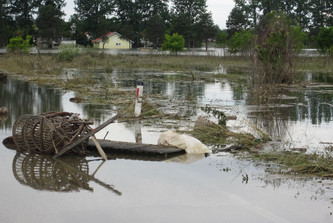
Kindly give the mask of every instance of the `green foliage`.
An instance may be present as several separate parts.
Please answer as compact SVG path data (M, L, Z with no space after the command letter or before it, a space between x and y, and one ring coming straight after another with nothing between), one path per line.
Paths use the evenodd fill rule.
M216 36L218 30L218 26L214 26L214 24L211 13L204 13L200 15L199 20L199 21L196 26L196 35L198 39L199 42L203 41L205 42L206 50L208 49L208 39Z
M323 27L320 30L320 31L316 37L314 37L314 39L316 42L317 46L322 54L326 54L328 53L332 55L333 55L333 26L327 28Z
M170 12L171 18L171 22L170 27L171 33L177 33L183 36L185 40L185 45L188 47L196 47L201 46L201 42L207 38L204 36L208 30L208 35L210 35L210 31L212 26L212 19L210 14L207 10L206 0L190 0L192 1L184 0L171 0L172 4L171 13ZM206 29L206 31L202 30Z
M176 53L184 50L184 45L185 41L182 35L177 34L179 33L175 33L171 36L168 34L165 35L165 41L162 45L162 50L169 50L173 53Z
M25 53L27 53L28 52L30 47L32 47L32 44L31 46L30 42L33 36L30 35L26 36L26 39L24 39L20 36L17 36L10 39L10 43L7 45L7 49L12 52Z
M166 29L163 19L160 15L154 15L147 21L147 25L145 30L144 33L146 39L153 43L154 48L155 48L163 42L164 36Z
M103 35L108 32L110 32L107 21L107 17L109 17L113 13L114 1L104 0L75 0L76 8L75 6L76 13L77 19L78 17L77 24L78 32L83 32L81 33L87 32L92 33L94 37L98 37Z
M228 43L229 49L230 52L233 53L244 52L248 52L251 48L253 44L254 38L255 37L253 33L250 31L240 31L242 32L237 32L233 35Z
M227 43L227 41L228 35L226 31L221 31L217 34L216 43L219 45L217 46L224 47L225 47Z
M228 34L229 36L233 36L236 32L241 32L242 30L246 30L249 28L248 25L248 19L244 13L244 10L239 7L234 7L231 12L226 23Z
M15 34L19 36L33 35L34 33L33 27L34 21L35 15L36 17L36 12L38 8L41 3L41 0L17 0L13 1L7 1L6 3L2 3L4 7L8 8L9 9L9 13L8 13L13 19L13 23L10 24L12 25L14 30L19 30L19 34Z
M241 29L257 28L257 18L264 17L273 11L277 11L285 13L288 18L292 19L293 24L300 26L302 30L306 30L312 33L318 33L320 27L324 27L333 26L333 17L331 16L333 9L332 0L258 0L235 0L235 5L228 18L227 24L228 32L232 33Z
M255 83L267 87L267 84L280 84L284 83L289 84L293 82L295 73L294 60L298 52L304 47L305 35L299 27L295 27L291 25L291 21L284 15L276 12L272 12L260 22L258 33L257 43L255 47L256 51L256 64Z
M38 12L38 16L36 20L36 24L38 29L38 36L40 37L47 42L47 44L50 48L52 45L52 41L58 41L62 35L62 29L63 21L61 17L65 14L61 11L61 7L63 7L64 1L65 0L58 0L58 4L55 4L55 2L48 1L43 5L40 6Z
M57 55L57 60L62 61L66 61L71 62L76 56L80 55L80 48L74 47L76 46L61 46Z

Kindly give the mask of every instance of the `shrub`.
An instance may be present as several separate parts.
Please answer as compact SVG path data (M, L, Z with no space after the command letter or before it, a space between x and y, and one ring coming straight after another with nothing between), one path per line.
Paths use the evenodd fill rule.
M32 47L32 44L31 46L30 42L33 36L30 35L26 36L26 39L23 39L21 36L17 36L10 39L10 43L7 45L7 49L12 52L19 53L26 53L28 52L30 47Z
M294 61L298 52L302 49L305 38L305 33L298 27L292 26L290 19L289 21L285 15L275 12L271 12L261 23L255 47L256 52L255 57L255 78L254 83L258 84L262 87L268 87L275 84L289 84L294 81L295 71Z
M57 59L60 61L66 61L71 62L75 57L79 55L81 51L80 48L78 48L74 46L61 46L57 55Z
M168 34L165 35L165 41L162 45L162 50L169 50L173 53L176 53L184 50L184 47L185 41L182 35L180 35L176 33L175 33L171 36Z
M327 55L326 60L326 65L329 61L329 57L333 55L333 26L329 27L322 27L320 30L320 31L316 37L314 37L314 39L321 54Z
M237 53L241 52L244 56L245 53L251 52L250 51L253 45L254 35L251 31L243 31L241 32L236 32L231 38L228 43L228 45L230 53Z

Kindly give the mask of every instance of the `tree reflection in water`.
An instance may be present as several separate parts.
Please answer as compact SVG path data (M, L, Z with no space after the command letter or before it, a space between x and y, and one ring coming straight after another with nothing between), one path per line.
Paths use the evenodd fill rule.
M14 175L18 182L38 190L46 190L60 192L78 191L81 189L92 191L94 190L89 185L89 181L93 181L120 196L121 192L113 188L113 186L107 184L95 178L94 175L98 169L104 162L96 170L93 175L89 175L89 164L85 157L71 156L60 159L53 159L51 155L32 154L17 152L13 160L12 169Z

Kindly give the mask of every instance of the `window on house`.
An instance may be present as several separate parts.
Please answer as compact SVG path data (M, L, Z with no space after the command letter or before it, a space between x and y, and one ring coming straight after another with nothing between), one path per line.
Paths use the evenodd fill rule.
M120 43L116 43L117 46L120 46L122 44Z

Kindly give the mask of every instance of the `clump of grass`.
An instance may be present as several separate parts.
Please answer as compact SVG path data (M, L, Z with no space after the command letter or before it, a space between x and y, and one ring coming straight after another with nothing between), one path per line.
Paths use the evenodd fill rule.
M80 88L84 87L93 86L93 85L98 83L93 77L91 74L82 74L79 76L77 76L73 78L67 78L67 79L62 82L64 82L64 86L63 87L68 90L71 90L75 88Z
M253 135L246 133L236 133L231 131L224 125L217 124L203 117L199 117L196 121L195 125L192 131L189 133L201 141L205 144L210 145L221 145L230 144L238 146L242 148L247 149L254 147L261 143L263 141L258 141Z
M56 57L58 61L66 61L70 62L81 53L80 48L78 48L74 46L61 46L59 49L59 51Z
M253 153L249 153L248 159L249 158L260 161L279 164L281 165L281 173L284 173L300 175L312 175L324 177L333 177L333 157L323 154L319 154L315 153L313 154L299 153L288 151L284 151L282 152L271 152Z
M145 98L143 98L141 113L140 117L142 118L157 117L155 118L163 116L163 113L159 111L157 106L151 103ZM134 114L135 106L135 100L129 101L127 100L125 104L124 104L119 108L122 115L121 119L122 118L124 120L135 118Z

